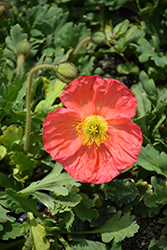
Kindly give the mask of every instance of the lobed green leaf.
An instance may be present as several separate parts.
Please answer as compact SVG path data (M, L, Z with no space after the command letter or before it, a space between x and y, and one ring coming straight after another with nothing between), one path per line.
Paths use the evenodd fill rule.
M112 218L110 219L101 227L90 232L93 233L100 233L102 238L102 241L106 243L110 242L113 238L116 243L117 243L121 241L126 237L132 237L138 231L139 227L134 220L135 216L131 216L127 215L121 217L121 211L119 211L115 214L114 214Z
M21 224L17 222L14 222L12 223L8 221L9 222L3 223L3 229L4 230L0 231L0 236L1 240L6 240L4 241L11 239L15 239L20 236L21 226Z
M17 127L13 125L9 126L4 132L3 130L3 134L4 135L0 136L0 140L3 145L9 148L15 143L15 144L19 144L22 138L23 134L23 130L21 126L19 127Z
M22 213L31 212L38 217L42 219L42 217L41 215L36 208L37 203L37 199L29 197L29 195L22 194L15 191L11 189L6 189L6 194L7 202L11 210L12 211L13 211L17 214Z
M155 171L155 172L164 176L167 177L167 154L163 152L161 153L158 152L154 147L149 144L145 147L142 147L137 161L137 164L145 169L149 171Z
M77 216L83 221L87 220L90 221L92 220L92 218L98 217L99 214L97 210L91 207L95 206L94 205L94 202L90 199L89 198L86 194L82 193L80 193L82 199L80 203L76 206L73 209Z
M40 190L46 190L55 192L56 194L63 195L63 196L68 195L69 191L66 185L70 183L73 184L77 184L77 182L67 173L66 172L62 173L61 174L62 168L61 164L57 163L56 163L52 171L44 178L43 179L36 182L32 182L28 187L20 191L22 193L31 193Z
M48 240L46 238L46 230L43 226L36 222L36 221L32 213L29 212L28 215L27 221L23 223L21 232L19 233L22 235L24 235L28 233L29 230L30 234L27 239L23 246L22 250L29 250L34 249L39 250L43 249L44 250L48 250L50 249L50 245Z

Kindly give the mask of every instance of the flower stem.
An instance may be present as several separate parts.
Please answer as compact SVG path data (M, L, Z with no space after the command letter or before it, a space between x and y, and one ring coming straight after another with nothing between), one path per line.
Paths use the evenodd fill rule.
M87 36L80 41L75 48L70 56L70 60L73 61L75 59L79 52L84 46L86 44L91 41L91 36L89 36L91 35Z
M23 70L25 58L24 54L20 54L19 56L18 54L17 63L17 75L19 75L23 74Z
M114 45L115 44L111 45L108 41L106 44L107 45L111 48L114 48L116 53L122 57L126 62L129 62L125 56L124 55L124 54L119 51Z
M38 65L34 67L29 71L27 80L27 84L26 101L26 106L27 110L26 115L25 134L24 151L27 155L29 148L30 141L31 125L31 118L32 120L31 113L31 98L32 92L33 80L38 70L54 70L55 66L54 65L46 64L41 64L43 65Z

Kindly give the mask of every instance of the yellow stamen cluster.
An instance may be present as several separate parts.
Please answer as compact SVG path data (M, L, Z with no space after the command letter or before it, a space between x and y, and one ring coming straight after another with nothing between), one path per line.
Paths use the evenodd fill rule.
M82 121L76 126L76 130L79 137L82 141L84 146L85 145L90 146L95 142L98 147L107 140L108 136L107 134L108 126L107 122L103 117L96 115L89 115L87 118Z

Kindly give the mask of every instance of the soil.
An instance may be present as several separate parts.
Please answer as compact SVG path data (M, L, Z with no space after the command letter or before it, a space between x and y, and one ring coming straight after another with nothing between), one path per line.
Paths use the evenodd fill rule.
M137 76L130 74L127 75L118 73L117 68L118 65L124 63L126 63L125 62L122 57L121 57L115 53L114 53L111 55L105 54L104 57L99 60L96 60L94 64L94 69L92 74L96 74L100 75L104 78L112 78L118 80L123 83L128 87L129 87L134 84L138 83L138 76Z
M156 216L152 218L146 217L148 218L144 218L138 217L137 219L137 223L140 227L138 231L134 236L130 238L126 238L121 242L122 246L122 250L148 250L149 245L152 240L155 239L158 241L159 241L159 239L162 234L162 229L164 226L164 225L159 223L160 216Z

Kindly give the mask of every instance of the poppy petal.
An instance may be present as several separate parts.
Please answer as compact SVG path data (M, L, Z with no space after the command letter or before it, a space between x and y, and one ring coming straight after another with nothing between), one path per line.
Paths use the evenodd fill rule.
M118 166L118 169L122 168L121 163L122 161L126 169L127 165L132 166L135 161L137 160L142 144L143 137L142 136L141 128L130 119L126 117L119 117L118 115L117 119L112 120L108 121L109 127L108 125L108 130L109 140L106 141L105 144L108 149L111 153L113 156L114 154L115 164L119 165Z
M95 76L84 76L76 79L67 86L64 90L60 96L60 98L63 104L68 108L74 109L76 112L80 113L83 117L83 118L89 115L90 114L95 114L95 107L92 102L92 99L94 95L94 91L93 87L94 83L95 82L97 77ZM101 81L101 77L99 76L98 77Z
M77 127L77 121L81 119L80 115L75 112L75 111L63 108L59 108L47 116L43 124L43 137L44 147L47 152L51 155L53 159L58 161L60 159L64 160L75 153L82 145L81 141L78 139L77 132L75 129L76 125Z
M123 84L116 80L107 78L108 79L102 79L102 76L90 76L80 77L72 82L65 88L63 92L60 96L60 98L63 103L67 108L71 108L82 114L84 118L90 114L101 114L104 116L117 116L118 113L121 113L129 117L133 117L136 112L136 104L137 106L136 98L130 90ZM82 87L82 93L80 92Z
M62 162L61 161L62 165L71 176L75 179L81 182L99 184L111 181L114 178L123 170L117 169L117 165L115 165L114 158L114 157L105 145L103 143L97 151L95 144L90 148L89 148L85 146L81 148L77 151L75 155L74 155Z
M98 115L102 115L104 118L111 117L109 118L116 117L117 117L118 114L122 114L131 117L135 116L137 103L136 98L130 90L123 84L118 81L119 80L111 79L108 78L104 80L103 85L101 80L100 84L99 81L94 82L96 87L95 96L94 100L95 100L96 111Z
M124 169L128 167L132 166L137 159L142 145L142 137L141 130L139 126L133 123L129 118L125 117L118 119L113 121L113 128L111 125L109 128L109 139L97 149L95 145L92 145L92 147L88 147L84 146L81 148L73 155L67 159L65 161L61 162L63 166L72 177L78 181L98 184L108 182L114 178Z

